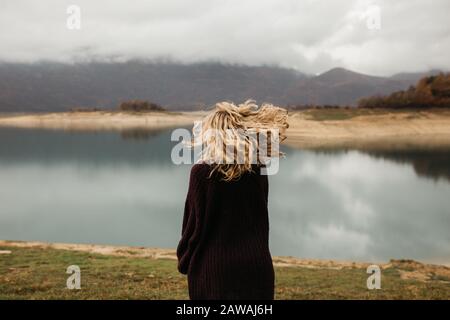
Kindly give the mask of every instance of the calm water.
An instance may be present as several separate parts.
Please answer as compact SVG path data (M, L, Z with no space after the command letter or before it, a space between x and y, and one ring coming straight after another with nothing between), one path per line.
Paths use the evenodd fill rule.
M174 143L170 141L170 132L72 133L58 131L10 129L2 128L0 132L0 239L148 246L175 248L178 242L190 166L176 166L171 163L170 152ZM271 250L273 255L288 255L311 258L385 261L391 258L408 258L432 262L450 262L450 150L435 152L419 151L372 153L353 151L313 152L285 148L288 157L282 161L279 174L269 177L270 187Z

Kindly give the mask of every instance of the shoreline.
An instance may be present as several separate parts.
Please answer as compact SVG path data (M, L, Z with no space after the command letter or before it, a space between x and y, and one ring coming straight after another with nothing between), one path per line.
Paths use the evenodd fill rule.
M388 110L384 109L374 110L332 110L311 110L293 113L289 118L290 127L287 133L288 137L285 144L293 148L314 149L337 149L348 148L366 150L399 150L419 148L433 150L433 149L450 148L450 110L441 109L423 110Z
M418 148L433 149L450 148L450 110L444 109L418 110L394 110L378 109L374 110L360 109L311 109L291 112L288 119L290 126L287 132L287 140L282 143L292 148L313 149L354 148L369 150L376 149L391 150ZM159 130L192 125L195 120L199 120L207 113L203 111L183 112L163 112L129 113L117 111L94 111L92 112L60 112L36 114L0 114L0 127L65 130L70 131L97 131L106 130L119 132L129 130Z
M90 112L57 112L37 114L26 113L22 114L7 115L3 114L0 115L0 127L8 127L28 129L46 129L76 131L122 131L135 129L152 130L166 129L178 126L184 126L192 124L194 121L201 118L198 112L187 113L177 112L154 112L136 113L116 111L94 111Z
M176 249L139 246L111 245L95 244L87 244L65 243L54 242L32 241L0 240L0 247L19 248L28 248L51 249L73 251L84 252L109 256L149 258L158 260L160 259L177 260ZM367 268L369 265L376 264L383 268L388 268L393 265L404 264L409 264L424 269L442 270L450 278L450 263L437 264L420 262L412 259L392 259L386 262L368 262L328 259L318 259L302 258L290 256L272 256L274 266L279 267L298 267L318 269L331 269L338 270L346 268ZM10 254L0 252L0 256Z

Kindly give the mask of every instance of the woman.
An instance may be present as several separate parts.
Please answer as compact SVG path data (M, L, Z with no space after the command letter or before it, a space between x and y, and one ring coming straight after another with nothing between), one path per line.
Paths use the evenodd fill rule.
M287 110L266 104L260 108L250 100L238 106L227 102L217 103L215 109L203 120L198 134L194 138L193 145L202 146L199 162L192 167L182 226L182 236L177 249L178 271L188 276L189 295L191 299L274 299L274 271L268 243L269 230L268 211L268 177L261 174L265 161L260 155L275 156L268 152L262 152L259 137L263 135L271 142L269 129L279 129L281 141L285 138L283 134L287 126ZM226 151L226 147L231 142L235 145L232 153ZM250 134L245 133L257 132L258 138Z

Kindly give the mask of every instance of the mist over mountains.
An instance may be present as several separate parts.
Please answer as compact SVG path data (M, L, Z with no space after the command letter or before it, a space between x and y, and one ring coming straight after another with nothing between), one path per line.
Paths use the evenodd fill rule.
M270 66L251 66L214 63L181 64L175 63L154 63L138 61L131 61L122 63L103 63L97 62L73 64L65 64L48 62L31 64L0 64L0 112L34 112L65 111L77 107L115 108L120 102L133 99L148 100L159 104L170 110L195 110L204 108L218 101L225 100L240 102L250 98L255 99L258 103L269 102L283 106L312 104L313 105L355 105L360 98L380 94L388 94L395 91L405 89L414 84L423 76L439 72L433 71L422 73L403 73L388 77L379 77L362 74L341 68L335 68L317 76L308 75L292 69Z

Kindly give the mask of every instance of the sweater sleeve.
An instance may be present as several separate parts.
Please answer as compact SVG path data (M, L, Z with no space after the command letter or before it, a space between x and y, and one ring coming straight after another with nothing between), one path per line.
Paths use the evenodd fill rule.
M190 261L199 241L201 233L201 222L200 215L202 208L202 201L201 197L203 193L200 189L205 181L201 181L198 167L194 166L191 171L188 191L185 203L181 237L177 249L178 267L178 271L183 274L187 274L188 272Z

